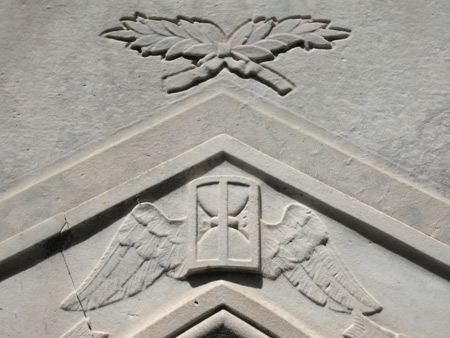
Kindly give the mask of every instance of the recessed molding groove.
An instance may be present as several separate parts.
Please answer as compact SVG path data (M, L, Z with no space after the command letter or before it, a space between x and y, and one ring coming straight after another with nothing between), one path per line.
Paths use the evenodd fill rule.
M292 113L263 99L256 101L250 96L246 96L229 88L223 89L224 81L216 81L221 90L213 89L209 92L185 99L166 108L148 121L128 130L103 148L91 151L82 159L41 180L25 189L0 201L0 214L4 215L0 232L0 241L11 237L29 227L98 195L122 182L129 180L151 168L220 134L229 134L275 158L359 200L444 243L450 244L446 221L450 216L450 206L447 200L410 184L402 178L376 166L374 160L354 147L328 135L323 131ZM164 146L167 151L152 153L153 148L168 133L175 139ZM108 168L108 180L97 180L103 168ZM130 156L129 148L139 150L140 156ZM176 127L180 122L188 126L185 132ZM34 208L21 208L22 203L29 203ZM278 147L283 147L283 152L273 152ZM25 219L18 227L16 219ZM249 128L255 132L250 134L246 132ZM427 208L417 208L421 205L427 205ZM267 129L271 133L266 137ZM72 194L67 194L69 187ZM239 119L239 124L234 123Z
M189 298L171 308L167 312L160 315L151 321L147 326L139 328L129 336L134 338L143 337L147 337L157 332L159 336L171 338L190 329L197 323L203 321L207 318L223 309L229 311L237 317L250 323L263 332L272 337L281 337L285 336L302 338L317 337L317 334L305 326L299 327L295 324L297 321L281 309L277 307L245 295L238 286L222 281L216 281L189 296Z
M64 217L69 230L61 232L62 215L58 215L7 240L0 244L0 262L3 264L16 256L23 250L27 250L41 242L65 232L77 230L84 226L95 227L95 222L90 222L101 214L110 212L125 203L132 201L145 190L201 164L214 159L223 158L233 163L243 163L261 173L267 181L283 185L297 194L301 194L314 208L339 220L345 220L344 224L369 237L373 238L394 251L434 271L448 277L450 273L450 247L403 223L289 166L259 151L228 135L220 135L124 183L65 212Z

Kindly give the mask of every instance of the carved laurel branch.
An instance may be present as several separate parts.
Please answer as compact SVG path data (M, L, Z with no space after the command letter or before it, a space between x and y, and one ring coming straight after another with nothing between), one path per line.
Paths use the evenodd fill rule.
M259 63L272 60L279 54L294 48L299 47L307 51L314 49L331 49L333 45L331 41L348 38L350 31L330 26L330 21L320 20L314 20L309 17L301 16L284 18L279 21L274 18L259 18L244 23L227 36L220 27L211 22L179 17L174 20L148 17L140 13L136 13L133 17L121 18L121 27L112 29L102 33L105 37L128 42L127 47L137 51L143 56L160 55L167 60L171 60L182 57L192 60L193 67L179 73L168 76L164 81L168 92L174 92L184 90L213 77L226 67L232 72L243 78L253 78L267 85L283 96L293 89L293 85L281 75Z

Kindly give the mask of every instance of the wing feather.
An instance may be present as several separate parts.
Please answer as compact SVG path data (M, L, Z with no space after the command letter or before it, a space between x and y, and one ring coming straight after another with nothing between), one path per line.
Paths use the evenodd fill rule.
M134 295L143 290L152 284L165 273L175 278L179 278L181 273L185 270L183 265L184 241L184 222L180 220L171 220L166 218L159 209L149 203L141 203L133 209L131 213L126 217L113 240L91 273L73 294L63 301L61 308L68 310L89 310L104 306ZM173 270L177 270L178 274Z
M297 265L296 267L291 270L286 271L284 274L287 278L297 289L300 292L318 305L325 306L327 302L327 297L323 291L313 282L305 272L301 265Z
M153 259L157 257L157 253L159 244L161 240L159 237L155 236L147 231L143 231L136 241L134 247L136 251L142 258L147 259Z
M350 291L346 289L347 283L342 284L337 281L324 263L315 252L310 259L301 264L305 269L308 275L319 287L326 295L339 304L344 306L348 312L355 308L369 311L372 310L362 306L359 301Z
M130 215L124 219L124 221L118 231L116 236L117 240L121 245L128 246L133 246L145 228L145 225L141 223L136 221L136 218Z
M354 308L366 314L380 311L381 307L359 284L339 257L328 243L329 236L325 225L316 214L309 209L299 204L291 204L286 209L280 222L273 224L262 222L262 248L263 262L262 267L264 276L275 280L281 273L304 295L314 302L322 306L326 305L336 311L351 312ZM268 235L270 240L264 240Z
M115 302L125 298L126 290L125 286L132 276L138 272L144 262L140 256L136 254L134 250L128 249L123 257L121 257L119 264L112 270L106 276L102 274L98 275L95 281L96 283L89 284L86 288L78 292L78 297L85 310L88 310L104 306ZM94 287L98 284L97 288ZM103 269L104 272L107 269Z
M333 253L331 249L326 246L317 246L316 251L321 260L327 268L329 272L333 277L338 282L342 285L345 286L345 290L361 303L365 305L369 308L373 307L377 307L378 305L372 298L368 298L367 295L358 284L353 275L349 273L348 269L338 258L337 254Z

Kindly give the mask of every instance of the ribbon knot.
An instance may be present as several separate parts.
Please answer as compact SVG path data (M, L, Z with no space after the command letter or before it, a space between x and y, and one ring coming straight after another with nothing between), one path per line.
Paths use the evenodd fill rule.
M231 46L229 42L221 42L219 43L218 44L218 50L217 55L219 58L223 58L231 55Z

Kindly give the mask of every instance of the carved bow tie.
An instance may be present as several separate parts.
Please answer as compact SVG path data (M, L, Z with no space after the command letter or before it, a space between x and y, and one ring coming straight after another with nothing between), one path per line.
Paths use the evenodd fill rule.
M316 49L332 49L331 41L346 38L350 35L347 30L329 27L329 22L313 20L308 17L291 17L280 20L260 18L245 23L239 27L228 36L216 25L210 22L202 21L180 17L174 20L147 17L137 12L134 17L121 19L122 27L118 29L109 30L104 33L105 37L128 42L128 47L138 51L144 57L151 55L160 55L168 61L180 57L191 59L194 66L177 74L170 75L163 80L168 92L175 92L187 89L199 83L214 77L225 68L243 78L253 78L277 91L281 95L285 95L293 89L293 85L281 75L259 63L275 59L276 55L295 47L300 47L306 50Z

